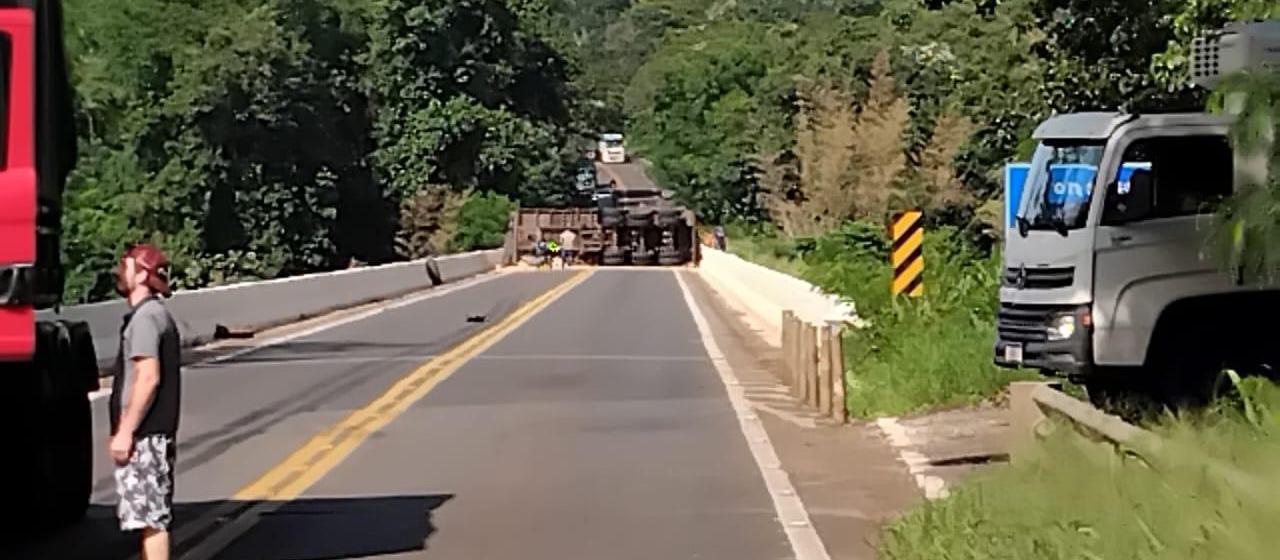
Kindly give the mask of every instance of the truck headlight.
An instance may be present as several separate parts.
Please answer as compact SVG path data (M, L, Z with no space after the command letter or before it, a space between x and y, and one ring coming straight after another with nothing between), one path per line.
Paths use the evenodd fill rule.
M1048 329L1048 340L1053 341L1057 341L1070 339L1076 333L1077 321L1074 313L1058 315L1050 321Z

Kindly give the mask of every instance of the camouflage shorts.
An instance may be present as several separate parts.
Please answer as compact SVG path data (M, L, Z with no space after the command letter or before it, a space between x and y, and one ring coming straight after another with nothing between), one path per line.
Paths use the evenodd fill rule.
M147 528L167 530L172 520L173 480L175 445L173 437L162 435L149 435L135 439L133 454L127 464L116 467L115 476L119 500L117 514L121 529L128 531Z

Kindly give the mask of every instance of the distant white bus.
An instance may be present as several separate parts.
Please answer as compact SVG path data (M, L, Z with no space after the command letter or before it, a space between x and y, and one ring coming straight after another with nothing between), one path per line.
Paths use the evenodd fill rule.
M601 162L606 163L623 163L627 161L627 157L623 143L623 135L615 133L607 133L600 136L597 153Z

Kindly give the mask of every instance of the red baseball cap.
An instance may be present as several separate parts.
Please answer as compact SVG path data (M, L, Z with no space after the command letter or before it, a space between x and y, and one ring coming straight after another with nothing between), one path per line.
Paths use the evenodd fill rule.
M154 293L165 296L171 295L171 290L169 285L170 273L170 263L166 255L156 246L145 243L139 243L131 247L122 255L119 266L122 271L125 259L133 258L136 266L148 272L148 278L147 285Z

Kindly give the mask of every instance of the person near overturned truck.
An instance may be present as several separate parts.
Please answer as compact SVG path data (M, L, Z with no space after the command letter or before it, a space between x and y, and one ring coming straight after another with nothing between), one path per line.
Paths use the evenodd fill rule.
M138 534L142 560L169 559L175 472L176 437L180 412L180 336L175 322L161 299L170 295L168 258L154 245L140 244L128 249L118 262L115 272L117 289L129 305L121 330L116 372L109 404L111 431L107 450L115 465L114 475L118 497L117 514L121 530Z
M563 268L572 265L575 258L578 252L577 239L578 241L578 235L574 230L566 229L559 234L559 241L561 248L561 264Z

